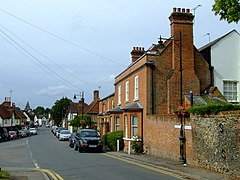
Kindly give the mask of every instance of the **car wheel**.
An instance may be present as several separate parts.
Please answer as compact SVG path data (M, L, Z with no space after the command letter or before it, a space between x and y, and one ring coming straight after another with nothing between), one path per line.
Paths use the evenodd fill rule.
M79 147L79 153L83 153L83 149Z
M78 148L76 144L75 144L74 150L76 150L77 152Z

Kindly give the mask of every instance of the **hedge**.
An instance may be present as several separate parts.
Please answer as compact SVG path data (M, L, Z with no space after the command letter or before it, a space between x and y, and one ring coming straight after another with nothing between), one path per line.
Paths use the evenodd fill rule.
M122 130L118 130L120 131L110 132L106 133L103 137L103 141L104 145L108 147L110 150L115 151L117 150L117 140L119 140L119 150L123 150L124 146L123 137L123 132Z

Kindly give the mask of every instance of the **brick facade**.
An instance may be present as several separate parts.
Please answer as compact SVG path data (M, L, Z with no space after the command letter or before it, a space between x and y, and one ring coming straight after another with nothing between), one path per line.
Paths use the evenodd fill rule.
M128 142L134 140L132 124L132 120L137 117L138 137L143 140L145 153L157 156L168 157L177 160L179 159L179 130L176 125L179 125L179 119L173 115L173 109L180 105L180 68L182 71L182 92L183 104L185 104L184 97L192 91L196 95L200 95L200 93L211 86L211 69L208 64L193 45L193 20L194 16L189 12L189 9L179 9L174 8L169 18L171 29L171 36L162 45L160 40L158 44L154 44L146 51L140 47L134 47L131 53L132 57L132 63L121 73L115 79L115 94L113 98L115 105L109 112L109 116L111 120L109 131L114 130L114 121L116 117L120 117L120 129L124 130L125 150L127 150ZM191 130L184 131L186 139L185 151L188 162L194 161L192 142L192 135ZM136 99L135 90L136 92L135 81L138 76L138 98ZM187 125L191 126L190 119L185 119ZM129 87L129 92L127 92L127 83ZM121 103L118 102L120 98Z

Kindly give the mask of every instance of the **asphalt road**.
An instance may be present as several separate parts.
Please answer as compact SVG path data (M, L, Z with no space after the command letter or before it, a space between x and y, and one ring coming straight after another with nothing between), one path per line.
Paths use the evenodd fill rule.
M8 142L0 143L0 166L5 167L26 167L33 168L33 167L52 170L60 175L63 179L70 180L76 180L83 179L92 180L96 179L101 180L123 180L157 180L161 179L166 180L172 180L177 178L141 167L116 159L106 156L105 153L80 153L69 147L67 141L60 141L51 133L49 128L40 128L38 135Z

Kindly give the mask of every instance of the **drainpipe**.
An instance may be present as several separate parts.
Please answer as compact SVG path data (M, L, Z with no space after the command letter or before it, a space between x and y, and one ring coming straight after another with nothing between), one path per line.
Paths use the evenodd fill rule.
M153 71L155 67L154 61L148 61L146 64L147 67L150 67L151 71L151 105L152 109L151 110L151 114L154 114L154 86L153 75Z

